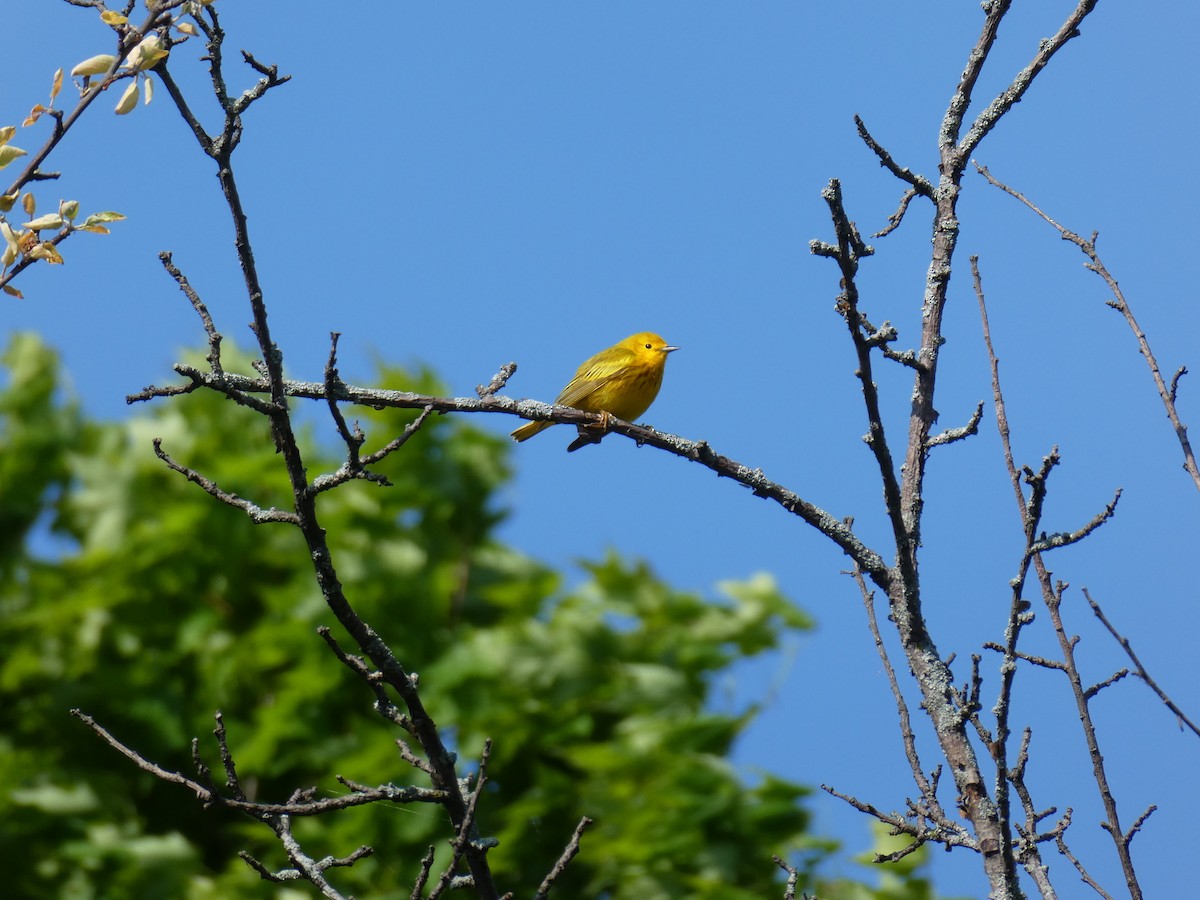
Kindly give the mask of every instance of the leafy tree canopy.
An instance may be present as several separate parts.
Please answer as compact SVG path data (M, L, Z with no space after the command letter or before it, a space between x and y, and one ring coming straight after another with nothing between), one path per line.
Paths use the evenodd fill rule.
M334 623L315 586L299 534L289 527L257 526L170 471L151 453L151 438L225 488L262 505L287 504L286 487L261 419L211 394L190 395L116 423L90 422L63 390L56 356L35 337L18 334L3 353L8 383L0 395L0 692L6 713L0 737L0 857L9 897L135 898L305 896L261 882L235 855L243 848L275 868L284 864L271 831L225 809L206 810L180 789L140 772L67 714L78 706L163 767L193 774L189 745L198 734L200 753L219 772L211 731L214 710L222 709L244 787L257 798L283 800L298 786L344 793L334 773L364 783L412 783L420 775L400 759L392 728L375 715L363 684L334 659L314 630ZM810 835L804 788L766 774L748 784L730 763L730 750L756 712L718 713L709 701L714 676L812 623L763 575L721 585L717 600L674 590L643 563L610 556L585 565L586 581L570 589L562 575L497 541L497 491L510 476L506 441L452 417L435 417L380 469L396 487L354 483L323 496L322 513L348 597L421 678L423 697L464 760L478 757L486 736L494 741L480 828L501 841L490 857L499 884L529 897L560 852L582 814L597 820L554 895L621 898L757 898L783 896L771 853L787 856L827 898L922 898L933 896L911 856L877 890L847 881L818 883L813 867L834 845ZM360 898L407 897L426 847L446 852L440 809L419 805L369 806L296 824L310 853L343 855L367 843L377 854L340 873L342 885ZM369 435L394 435L411 417L356 409ZM432 375L387 369L377 381L436 393ZM309 435L309 464L333 470L338 462Z

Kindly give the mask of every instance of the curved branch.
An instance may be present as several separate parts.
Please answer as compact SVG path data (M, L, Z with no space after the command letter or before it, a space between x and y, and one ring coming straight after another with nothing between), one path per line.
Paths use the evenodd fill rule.
M867 573L877 585L886 590L892 586L893 572L880 555L862 542L844 522L784 486L767 478L761 469L751 467L714 452L706 441L697 441L608 417L609 431L634 439L639 445L649 445L700 464L721 477L729 478L751 489L755 496L773 500L831 539ZM435 412L491 413L518 415L523 418L573 425L601 425L605 416L531 400L518 400L490 394L480 398L435 396L403 391L365 388L338 382L331 384L284 380L278 385L284 397L324 401L350 402L374 408L429 409ZM212 373L178 363L174 369L197 385L231 396L272 392L272 385L262 378L252 378L231 373ZM178 388L152 388L126 399L131 403L178 392Z

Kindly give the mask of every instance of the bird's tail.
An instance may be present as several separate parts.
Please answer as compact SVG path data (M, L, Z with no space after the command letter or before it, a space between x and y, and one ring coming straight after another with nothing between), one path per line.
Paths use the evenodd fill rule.
M513 431L510 436L515 440L519 442L524 441L553 425L555 423L548 421L532 421Z

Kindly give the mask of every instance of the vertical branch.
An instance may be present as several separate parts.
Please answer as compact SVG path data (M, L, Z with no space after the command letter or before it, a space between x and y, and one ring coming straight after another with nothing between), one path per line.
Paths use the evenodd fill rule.
M461 851L466 860L477 897L491 900L499 898L486 857L487 847L477 839L473 816L455 767L455 755L445 746L437 727L423 705L414 682L381 637L358 616L343 592L316 508L317 489L309 485L304 461L293 429L283 375L283 356L271 336L263 290L255 263L247 221L231 159L243 133L242 113L269 90L289 79L243 53L246 62L263 76L254 87L231 100L221 65L224 36L215 7L209 5L196 20L206 36L213 91L225 114L222 132L213 138L207 135L165 66L159 71L165 87L205 153L216 162L218 179L233 221L235 246L252 312L252 329L261 350L270 398L265 410L270 422L275 445L283 460L290 481L298 526L306 542L320 590L332 612L408 708L413 732L427 755L434 787L445 792L444 806L461 841Z
M1083 687L1074 652L1079 637L1067 634L1061 616L1061 605L1066 584L1060 582L1054 585L1041 557L1038 553L1034 560L1038 580L1063 657L1064 671L1068 678L1085 738L1088 755L1092 764L1093 774L1106 816L1101 825L1113 841L1131 900L1142 900L1142 893L1133 864L1130 849L1132 839L1146 817L1142 816L1128 833L1122 830L1118 809L1108 781L1104 759L1099 747L1095 727L1090 714L1089 701L1094 692Z
M937 365L943 339L942 322L959 230L956 208L966 163L979 142L1026 93L1036 77L1060 49L1079 33L1079 26L1096 5L1097 0L1080 0L1053 37L1042 42L1032 60L974 121L965 136L959 139L977 81L996 39L1001 21L1011 7L1011 0L985 0L985 22L948 107L939 132L940 177L933 194L936 209L933 224L931 261L927 274L923 306L921 342L918 350L909 438L902 474L903 513L909 537L903 550L915 571L923 500L922 494L930 431L938 416L934 405Z
M867 438L880 467L888 513L897 547L897 567L873 578L888 594L891 617L896 626L908 664L917 682L940 745L957 788L959 806L974 827L994 897L1007 899L1021 896L1011 849L1011 838L987 790L968 728L970 711L957 704L951 671L940 655L928 631L921 609L913 524L907 520L902 484L909 482L910 472L904 469L901 482L897 482L883 428L876 389L871 375L870 350L881 343L862 334L865 325L858 312L854 279L858 259L871 253L842 209L839 184L834 180L824 193L833 215L838 246L813 241L812 252L837 260L841 268L843 291L838 303L849 324L859 360L858 372L872 430ZM918 363L918 379L923 367Z
M1007 748L1009 729L1008 717L1017 658L1016 646L1021 627L1029 620L1022 591L1031 563L1063 655L1063 662L1051 667L1064 673L1070 682L1096 782L1106 814L1102 827L1112 836L1131 897L1140 900L1141 892L1128 848L1137 826L1127 834L1122 831L1116 803L1111 791L1088 703L1096 690L1083 687L1073 652L1079 638L1066 634L1060 611L1065 584L1051 584L1051 576L1038 549L1046 543L1036 537L1040 527L1048 477L1059 458L1056 450L1047 456L1037 474L1027 469L1024 477L1031 489L1029 499L1025 500L1011 447L1007 417L999 380L999 363L992 344L977 259L973 256L971 264L981 316L985 343L992 370L993 390L1005 461L1017 499L1026 545L1018 576L1013 581L1013 601L1003 647L1004 659L1001 668L1001 685L996 707L997 727L992 751L997 767L997 801L1003 820L1007 823L1009 814Z
M900 490L893 459L887 440L877 386L874 379L871 349L877 345L865 331L869 327L860 312L856 277L860 260L874 254L874 249L864 243L856 226L845 211L840 181L832 179L821 193L829 208L837 242L837 246L814 240L810 244L811 253L836 260L840 270L842 291L838 297L837 308L845 320L854 346L857 360L856 376L859 380L868 419L867 443L876 459L884 489L885 505L893 530L893 537L897 544L904 542L904 524L900 515ZM876 583L887 591L889 585L875 577Z
M1057 461L1057 455L1048 456L1041 478L1035 485L1034 499L1027 504L1012 451L1008 418L1000 382L999 363L992 343L985 299L977 257L971 256L970 261L974 287L981 315L983 337L991 369L994 406L1006 466L1023 523L1026 548L1023 554L1017 577L1012 580L1012 593L1003 646L1004 659L1000 667L1000 685L994 709L996 724L990 751L997 769L995 790L1000 819L1006 830L1011 829L1011 818L1009 789L1011 775L1008 762L1008 749L1012 692L1017 669L1016 652L1021 629L1030 619L1027 613L1029 606L1023 595L1032 556L1029 549L1035 539L1041 511L1041 496L1036 485L1044 485L1044 477L1052 461Z
M932 252L925 283L920 342L912 363L915 373L906 450L900 473L898 508L889 509L889 515L899 516L897 566L900 576L889 595L891 609L909 665L921 689L926 708L958 788L960 808L975 827L993 899L1021 897L1006 814L988 795L966 725L967 712L956 705L950 673L926 629L921 610L918 552L921 542L924 479L933 426L938 418L935 401L938 359L943 338L943 319L959 231L957 204L966 163L974 148L1024 94L1053 55L1078 33L1078 26L1095 5L1096 0L1081 0L1055 36L1041 43L1032 60L976 119L962 137L964 123L978 79L995 43L1001 22L1011 6L1011 0L984 0L984 23L946 110L938 136L940 178L931 195L935 206L932 230Z

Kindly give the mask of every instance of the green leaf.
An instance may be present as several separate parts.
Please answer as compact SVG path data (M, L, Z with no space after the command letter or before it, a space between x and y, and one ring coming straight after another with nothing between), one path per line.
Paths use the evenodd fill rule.
M73 77L91 76L104 74L111 70L117 61L115 55L101 54L89 58L76 65L70 72Z
M9 165L12 161L22 156L27 155L27 152L13 145L5 143L0 148L0 170Z
M20 227L34 231L47 230L56 230L62 228L63 224L63 217L58 213L44 215L30 221Z

